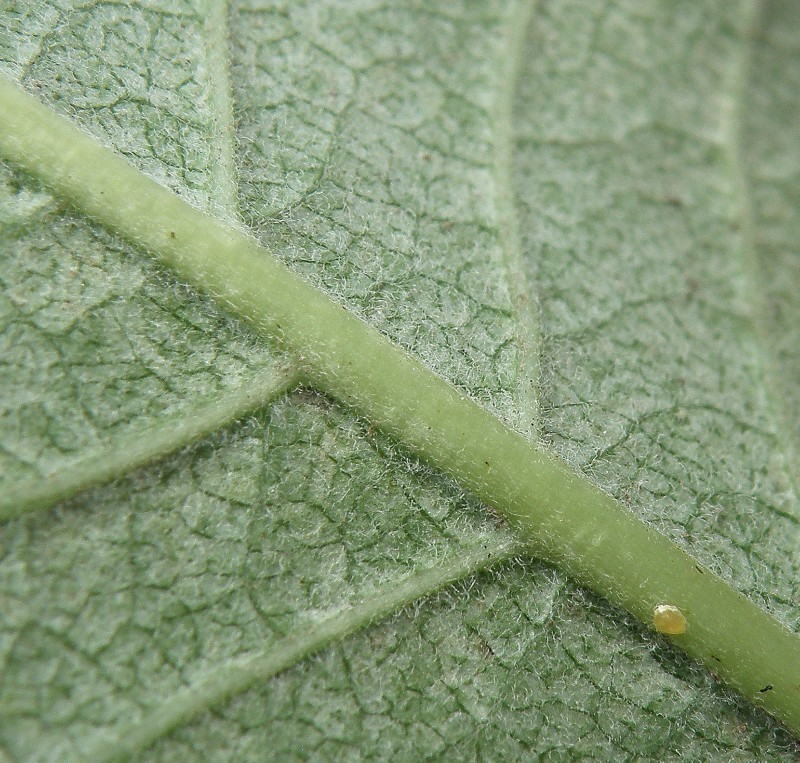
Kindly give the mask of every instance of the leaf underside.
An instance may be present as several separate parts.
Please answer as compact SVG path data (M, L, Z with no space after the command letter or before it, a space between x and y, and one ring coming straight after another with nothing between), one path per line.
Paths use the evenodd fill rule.
M794 481L798 451L797 296L798 158L796 124L798 12L790 1L765 3L754 33L748 3L475 3L149 2L12 2L1 6L0 61L5 72L208 214L246 227L289 264L522 432L536 436L797 631L799 532ZM493 515L398 446L314 392L298 390L170 457L0 530L0 750L13 760L71 758L229 664L307 630L346 606L419 570L510 539ZM553 759L792 760L799 750L786 733L617 611L534 560L516 560L464 580L201 714L160 739L141 759L254 760L267 748L276 759ZM110 234L8 166L0 173L2 430L0 472L8 489L70 469L168 418L187 419L287 360ZM509 39L523 19L527 31L517 62L508 63Z

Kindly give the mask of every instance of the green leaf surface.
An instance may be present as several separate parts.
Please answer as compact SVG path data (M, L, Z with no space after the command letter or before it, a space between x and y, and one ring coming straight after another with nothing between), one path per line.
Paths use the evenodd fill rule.
M795 630L798 626L797 383L795 348L798 156L794 112L799 75L793 3L617 3L423 3L13 2L1 4L0 59L4 72L202 211L256 235L271 251L524 434L536 436ZM510 562L517 546L491 513L368 425L311 391L274 399L293 379L289 361L131 248L7 165L0 198L3 421L0 454L4 490L16 494L73 474L93 486L92 465L115 453L114 482L53 506L0 528L0 748L10 760L82 759L145 746L142 760L366 759L573 759L792 760L799 750L786 733L616 609L534 560ZM142 469L132 446L193 420L205 422L170 445L184 450ZM193 712L156 728L188 696ZM264 677L237 686L237 670Z

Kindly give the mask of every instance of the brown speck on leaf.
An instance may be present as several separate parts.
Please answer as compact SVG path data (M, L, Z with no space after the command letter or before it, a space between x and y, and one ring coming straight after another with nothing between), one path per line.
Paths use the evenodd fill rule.
M485 658L495 657L495 653L492 648L490 644L482 637L478 637L479 644L483 653Z

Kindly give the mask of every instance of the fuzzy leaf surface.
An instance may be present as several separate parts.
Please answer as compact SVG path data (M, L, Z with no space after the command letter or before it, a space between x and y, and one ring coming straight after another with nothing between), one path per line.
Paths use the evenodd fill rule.
M800 19L791 0L751 3L413 2L142 0L135 3L12 0L0 5L0 67L40 98L209 215L248 230L286 262L513 426L546 444L797 631L800 527L795 481L798 461L797 242L800 157L796 115ZM484 507L351 414L309 390L279 399L157 463L0 529L0 751L11 760L80 760L95 745L166 705L176 693L330 620L335 614L435 564L509 543L508 533ZM575 760L794 760L798 743L632 620L533 559L498 564L418 602L183 723L140 754L142 760L288 760ZM0 464L4 489L48 479L166 420L188 418L287 359L114 236L8 165L0 173L0 375L3 389Z

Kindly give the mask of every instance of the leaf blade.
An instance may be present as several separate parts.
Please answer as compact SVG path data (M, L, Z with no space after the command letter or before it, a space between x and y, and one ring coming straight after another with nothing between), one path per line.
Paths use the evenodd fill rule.
M666 730L660 727L657 719L658 718L652 715L648 715L645 711L644 715L637 716L645 721L644 725L640 720L639 726L645 725L649 729L650 739L654 744L659 735L663 733L663 739L667 740L665 744L671 747L677 745L685 750L697 749L692 746L700 743L694 742L685 736L674 732L671 734ZM652 696L656 698L656 702L659 698L663 699L673 687L668 678L660 674L650 674L648 677L648 681L653 683L654 688L656 685L663 688L658 690L654 689ZM567 629L572 625L562 625L559 630L560 636L559 636L569 647L569 651L574 655L580 656L580 650L575 647L581 643L581 639L577 635L580 631L576 624L575 634L576 638L570 638ZM557 710L563 706L561 706L558 699L551 699L551 709L549 715L559 719L568 717L569 711L565 709ZM745 738L741 734L737 736L736 732L732 732L727 736L728 742L734 747L730 748L738 750L745 749L740 745L746 745ZM587 735L585 739L593 741L588 742L588 749L600 749L598 739L596 732L590 731L588 726L584 729ZM553 675L553 680L556 682L554 686L558 686L558 678L553 674L548 674L546 663L539 662L530 670L534 671L528 675L537 675L544 671L545 675ZM592 697L596 701L605 701L606 693L597 689L593 690L589 689L587 696L591 707ZM597 671L593 672L590 667L578 673L580 673L591 681L597 682L603 679L599 677L605 674L598 675ZM692 714L692 727L695 729L701 729L705 728L701 719L700 721L700 714L696 712ZM558 726L558 721L556 721L556 728L562 728L562 737L568 738L576 733L575 727L570 731L568 725ZM287 738L300 736L297 732L297 727L292 731L287 731L288 727L284 722L278 727L283 730ZM454 713L458 712L458 708L448 704L447 698L438 693L436 695L442 703L442 705L450 708ZM668 705L672 710L672 717L678 718L681 714L681 710L675 710L676 704L674 703ZM554 650L549 652L552 656L553 662L558 664L558 654L560 654L560 650ZM570 618L561 609L561 621L564 623L570 622ZM592 638L596 641L602 641L601 637L598 634L597 629L591 630L593 634ZM612 640L617 639L623 642L625 638L624 634L616 633L611 638ZM710 726L706 729L710 738L718 732L711 730L715 727ZM527 600L527 606L533 609L537 606L537 602L529 600ZM179 744L185 744L189 738L187 735L181 735ZM578 703L572 706L572 712L580 715L580 711L578 709ZM528 685L539 686L535 679L529 679L527 683ZM701 745L701 749L706 751L702 753L698 753L697 757L703 757L709 751ZM518 692L525 692L524 684L520 683L518 685ZM464 723L469 723L469 716L460 715L461 718ZM547 739L551 741L555 738L552 733L547 737L546 736L544 744L547 744ZM686 685L675 684L677 686L681 686L681 688L675 691L686 691ZM557 689L555 689L554 694L556 698L561 697L561 692ZM497 647L497 642L495 637L490 637L489 640ZM422 731L417 731L418 737L421 740L424 736ZM735 726L736 720L730 720L730 727L731 729ZM653 749L653 754L657 753L660 748L656 745ZM385 639L388 634L386 630L381 631ZM710 694L714 694L713 688L705 690ZM456 623L461 621L453 621L452 624L455 628L459 627ZM519 634L518 638L521 638L524 642L524 634ZM624 708L626 706L624 699L620 706ZM686 755L691 758L692 756L691 752L687 752ZM755 751L751 746L750 748L753 755L755 755ZM462 685L461 693L463 697L464 690L463 684ZM297 675L302 675L306 671L300 671ZM516 728L516 733L519 734L519 725ZM296 495L296 493L290 491L290 495ZM597 664L599 665L603 664L601 659ZM628 645L635 650L635 645ZM326 744L330 745L333 741L328 741ZM537 642L540 647L543 642ZM446 721L442 719L444 725L446 725ZM617 657L618 661L622 659L621 657ZM528 742L531 744L536 744L536 742ZM235 726L235 721L230 722ZM487 24L487 28L493 28ZM619 748L617 748L617 754L619 754ZM413 520L410 519L409 521L413 524ZM367 640L368 644L373 642ZM283 717L285 718L285 707ZM334 657L338 653L334 652ZM588 662L583 664L588 666ZM323 15L319 18L325 18ZM689 683L691 684L691 679L689 679ZM331 729L332 725L327 727ZM427 749L436 749L430 747ZM590 747L595 744L594 748ZM509 647L509 649L513 649L513 647ZM426 660L430 658L422 658ZM505 680L509 680L507 676ZM513 681L509 681L509 683L513 683ZM630 689L628 695L630 697ZM609 703L613 704L609 699ZM731 718L728 714L727 718ZM580 728L584 728L582 724ZM495 740L495 744L497 744L497 740ZM274 435L275 430L272 430ZM476 623L473 620L473 625ZM580 659L578 664L581 664ZM648 661L644 660L645 664ZM229 724L229 731L231 727Z

